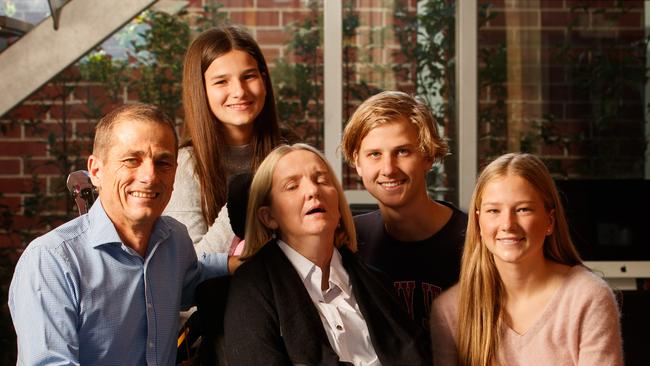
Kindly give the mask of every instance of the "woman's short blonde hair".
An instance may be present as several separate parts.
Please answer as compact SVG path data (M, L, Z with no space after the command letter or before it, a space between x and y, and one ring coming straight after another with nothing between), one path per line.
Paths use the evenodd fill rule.
M273 230L265 226L259 218L258 213L260 208L271 204L270 196L273 182L273 174L280 159L292 151L305 150L313 153L319 157L326 166L332 182L338 193L339 209L341 218L334 237L336 248L344 246L354 252L357 246L355 230L351 212L341 186L331 166L321 152L309 145L301 143L290 145L280 145L269 154L260 165L252 180L247 210L245 240L245 248L242 255L244 259L250 258L266 244L274 235Z
M429 107L421 101L403 92L397 91L384 91L369 98L360 105L351 117L345 128L341 144L341 152L347 163L354 164L362 141L372 129L385 124L401 121L405 121L413 124L417 131L418 139L418 147L424 156L434 162L440 162L448 153L448 144L440 135L435 120Z

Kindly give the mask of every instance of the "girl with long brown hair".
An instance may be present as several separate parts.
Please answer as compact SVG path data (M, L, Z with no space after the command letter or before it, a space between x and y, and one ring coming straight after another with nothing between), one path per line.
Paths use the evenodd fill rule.
M431 329L435 365L623 365L618 308L613 293L604 281L585 268L570 238L568 226L557 189L546 167L540 159L530 154L512 153L501 156L487 166L480 175L471 202L459 283L441 295L434 303L431 316Z
M209 252L228 252L234 237L225 208L228 179L236 174L253 171L280 140L274 95L268 68L262 52L252 36L241 27L231 25L206 30L192 42L185 56L183 75L183 104L185 117L182 130L174 192L164 214L174 217L186 225L198 253Z

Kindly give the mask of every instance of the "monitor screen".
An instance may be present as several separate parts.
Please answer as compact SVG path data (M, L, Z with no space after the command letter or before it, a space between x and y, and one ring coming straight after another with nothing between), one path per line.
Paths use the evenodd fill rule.
M607 265L598 264L594 265L604 272L604 277L650 277L650 238L647 234L650 227L650 217L646 210L650 204L650 180L557 180L556 183L565 209L572 239L584 261L591 262L609 262L613 267L606 269Z

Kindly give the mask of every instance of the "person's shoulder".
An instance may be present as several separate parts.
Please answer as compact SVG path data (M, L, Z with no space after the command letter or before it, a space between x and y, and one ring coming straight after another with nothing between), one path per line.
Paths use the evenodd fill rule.
M576 265L571 268L567 276L567 291L568 291L575 295L584 296L613 296L613 292L608 284L598 275L582 265Z
M381 224L382 220L381 211L378 209L366 213L355 215L353 218L356 225L376 225Z
M75 218L48 232L36 238L28 245L27 250L54 250L65 245L75 245L80 241L81 237L85 235L91 229L87 213L83 215Z
M251 257L242 263L235 272L233 277L233 281L243 278L249 279L254 278L268 278L267 274L270 268L277 264L278 260L278 255L283 256L282 252L274 241L269 241L268 243L264 244L260 250Z
M361 247L368 241L376 241L383 232L383 219L379 209L366 213L357 215L353 217L357 236L360 242Z
M441 293L434 301L434 306L439 309L443 309L454 308L457 306L459 297L459 284L457 283Z
M454 224L459 224L466 225L468 218L467 212L466 213L456 206L453 203L441 200L436 200L436 202L451 209L452 211L452 215L447 225Z
M186 147L183 147L178 150L177 163L177 170L181 172L188 172L193 173L195 168L194 167L194 156L193 149L190 145Z
M187 229L186 225L182 223L178 220L172 216L162 215L159 219L166 229L167 229L173 234L179 234L183 236L187 233Z
M73 256L72 252L83 251L87 246L86 236L90 226L87 214L76 218L32 240L22 254L19 262L22 264L35 260L42 264L42 261L59 263L59 265L66 265L71 262L70 256ZM26 264L27 268L32 265Z

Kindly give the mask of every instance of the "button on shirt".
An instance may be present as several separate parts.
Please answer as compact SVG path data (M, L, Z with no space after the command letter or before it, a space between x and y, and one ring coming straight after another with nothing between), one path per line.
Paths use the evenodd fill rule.
M338 250L333 250L330 266L328 289L324 291L321 290L322 270L283 241L278 240L278 245L297 271L318 311L330 344L339 357L341 361L350 362L358 366L380 365L378 358L372 344L366 323L360 311L352 289L347 272L342 264L341 256Z
M155 223L144 259L121 241L115 228L98 200L89 212L34 240L20 257L9 289L9 306L18 338L18 365L61 364L88 365L175 365L179 311L192 305L196 286L204 279L227 274L227 256L223 254L204 255L199 262L184 225L168 217L161 217Z

